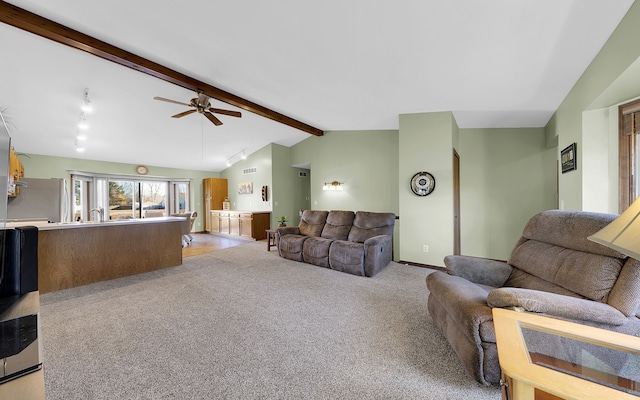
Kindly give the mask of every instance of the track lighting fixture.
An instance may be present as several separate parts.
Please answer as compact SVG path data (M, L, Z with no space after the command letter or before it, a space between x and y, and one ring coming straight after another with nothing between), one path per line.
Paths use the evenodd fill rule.
M89 126L86 120L86 118L84 114L84 112L82 112L79 119L78 126L79 129L84 130L88 129Z
M79 145L78 140L76 140L75 143L76 151L79 152L84 152L85 150L85 148Z
M93 111L93 107L91 101L89 97L89 90L90 89L86 88L84 94L83 104L82 104L81 108L83 112L91 112Z
M227 159L226 164L227 166L231 166L232 164L233 159L239 156L242 160L246 160L247 159L246 150L244 150L244 149L240 151L231 156Z

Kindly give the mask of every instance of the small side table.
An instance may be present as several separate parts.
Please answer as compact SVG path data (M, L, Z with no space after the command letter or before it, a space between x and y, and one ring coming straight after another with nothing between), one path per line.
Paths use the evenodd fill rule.
M275 247L276 245L276 231L272 229L268 229L264 231L266 231L267 239L267 250L270 251L271 247Z

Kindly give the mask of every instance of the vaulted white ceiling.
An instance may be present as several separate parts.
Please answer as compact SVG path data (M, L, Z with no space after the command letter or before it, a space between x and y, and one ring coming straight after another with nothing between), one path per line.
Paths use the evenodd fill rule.
M460 128L543 127L631 6L633 0L429 0L222 1L114 0L105 1L57 0L43 1L13 0L8 2L323 130L362 130L397 129L399 114L452 110ZM244 150L248 154L271 142L290 146L310 136L306 133L214 100L213 107L242 111L242 119L219 115L223 125L216 127L198 113L178 119L169 117L187 108L153 100L156 95L188 103L194 92L0 23L0 108L10 120L13 146L20 152L220 172L229 157ZM84 153L77 153L75 144L83 92L87 87L95 109L87 118L89 125Z

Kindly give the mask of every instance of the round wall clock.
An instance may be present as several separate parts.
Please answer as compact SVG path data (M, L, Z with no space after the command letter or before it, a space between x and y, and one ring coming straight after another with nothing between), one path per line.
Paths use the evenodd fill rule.
M137 173L142 175L146 175L148 172L148 171L147 167L143 166L138 166L136 169Z
M435 178L430 173L426 172L418 172L411 178L410 185L411 189L413 193L419 196L425 196L429 194L434 191L435 185Z

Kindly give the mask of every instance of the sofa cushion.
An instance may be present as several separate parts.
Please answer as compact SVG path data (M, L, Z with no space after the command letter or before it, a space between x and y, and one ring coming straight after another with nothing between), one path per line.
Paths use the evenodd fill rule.
M309 236L318 237L320 236L324 227L328 215L328 211L304 210L299 226L300 234L305 236Z
M296 261L303 261L303 246L305 241L309 238L308 236L288 234L281 237L278 244L278 249L281 256L288 259Z
M322 231L321 236L327 239L342 240L346 240L352 227L355 216L355 213L351 211L339 211L331 210L326 218L326 222Z
M614 257L580 251L562 247L536 240L527 240L513 250L509 262L513 267L595 301L606 301L606 297L616 282L622 268L624 260ZM519 287L528 288L525 283ZM505 284L509 286L509 281Z
M640 261L629 257L625 263L616 284L609 295L607 303L619 310L628 317L640 314Z
M628 258L621 253L612 249L589 240L588 237L611 223L618 216L611 214L606 214L582 211L548 210L535 215L528 221L521 235L526 239L539 241L570 249L624 259Z
M546 281L519 269L514 268L509 278L503 286L508 287L521 288L544 291L545 292L559 294L573 297L584 298L584 296L581 296L558 285Z
M319 266L329 268L329 250L333 240L320 237L310 237L303 243L303 260L308 263Z
M384 235L393 236L393 232L395 221L395 214L391 213L379 213L358 211L355 215L353 226L350 230L347 241L362 243L369 238L380 235Z
M518 288L498 288L488 293L487 303L491 308L516 307L522 308L526 311L547 314L551 316L577 321L590 321L594 323L619 326L627 322L626 316L616 309L608 305L590 300L564 296L541 291Z
M346 241L334 241L331 245L329 250L330 268L335 270L349 273L361 276L365 276L364 269L364 244Z

